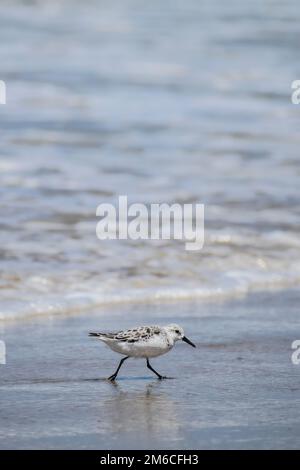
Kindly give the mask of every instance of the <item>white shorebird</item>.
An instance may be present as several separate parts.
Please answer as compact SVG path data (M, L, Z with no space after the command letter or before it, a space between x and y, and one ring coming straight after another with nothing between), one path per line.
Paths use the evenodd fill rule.
M149 358L163 355L172 349L176 341L181 340L189 344L194 347L196 347L189 339L185 337L183 329L179 326L175 324L164 326L144 326L113 333L107 333L95 332L89 333L89 336L96 337L108 345L114 351L126 356L121 360L117 369L108 379L114 382L124 361L130 357L139 358L145 358L147 363L147 367L156 374L159 379L166 378L153 369L149 362Z

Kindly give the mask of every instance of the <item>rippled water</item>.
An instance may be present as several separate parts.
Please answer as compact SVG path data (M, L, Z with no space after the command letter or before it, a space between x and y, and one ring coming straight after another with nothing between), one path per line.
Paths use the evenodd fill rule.
M41 313L63 312L86 308L91 305L124 301L150 302L157 299L230 296L256 289L279 288L300 283L299 194L299 127L300 107L291 104L291 82L299 77L299 29L300 11L297 2L255 1L188 1L184 2L108 1L45 0L28 2L6 1L1 3L0 32L0 78L7 84L7 106L0 106L0 193L1 319ZM102 202L116 202L119 194L127 194L130 202L202 202L206 206L205 245L201 252L185 252L184 242L99 241L96 237L96 207Z

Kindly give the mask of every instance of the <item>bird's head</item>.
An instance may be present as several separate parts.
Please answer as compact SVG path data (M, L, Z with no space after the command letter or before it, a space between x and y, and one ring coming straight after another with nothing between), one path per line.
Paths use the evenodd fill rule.
M184 331L183 328L176 324L170 324L165 327L165 331L166 331L170 339L174 342L181 340L189 344L194 347L197 347L184 335Z

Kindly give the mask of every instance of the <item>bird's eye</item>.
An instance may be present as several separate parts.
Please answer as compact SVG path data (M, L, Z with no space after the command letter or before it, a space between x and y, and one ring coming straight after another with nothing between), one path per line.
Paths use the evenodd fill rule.
M179 330L175 330L175 331L178 335L180 332Z

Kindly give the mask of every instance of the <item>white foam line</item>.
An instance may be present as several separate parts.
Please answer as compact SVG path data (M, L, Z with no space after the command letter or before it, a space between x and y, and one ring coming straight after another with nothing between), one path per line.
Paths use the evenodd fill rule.
M40 317L46 318L55 315L69 315L82 313L89 310L110 305L118 305L123 303L130 304L151 304L163 302L199 301L225 301L238 297L245 296L250 293L265 291L278 291L294 287L300 285L300 277L284 279L278 277L277 279L265 280L243 283L226 289L222 288L202 288L180 289L176 287L167 289L149 289L141 291L132 290L125 293L99 294L92 294L83 293L71 294L61 299L45 298L41 301L29 302L24 301L15 311L8 310L0 312L0 322L13 322Z

